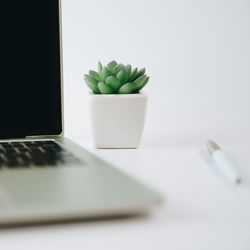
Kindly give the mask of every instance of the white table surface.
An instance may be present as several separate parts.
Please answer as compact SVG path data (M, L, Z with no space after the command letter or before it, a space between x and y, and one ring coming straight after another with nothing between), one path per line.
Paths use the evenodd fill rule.
M74 140L124 171L144 182L160 192L165 199L165 203L153 211L149 216L140 218L105 221L85 222L34 227L5 229L0 231L0 250L17 249L43 249L106 249L113 250L133 249L140 250L155 249L188 250L250 250L250 163L249 150L250 142L238 140L233 142L222 138L218 139L225 150L238 166L244 181L242 185L234 187L223 182L211 169L210 165L204 161L206 154L203 138L152 137L145 136L140 148L136 150L100 150L94 149L89 136L69 136Z

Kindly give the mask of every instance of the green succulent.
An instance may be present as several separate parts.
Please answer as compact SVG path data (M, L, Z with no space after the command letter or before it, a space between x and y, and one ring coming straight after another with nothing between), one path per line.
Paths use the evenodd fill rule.
M89 73L84 75L84 79L88 87L92 90L94 94L135 94L139 92L149 81L149 77L145 73L145 68L139 70L136 68L132 69L131 65L127 65L119 64L115 61L112 61L106 65L108 66L104 66L98 61L98 72L90 70Z

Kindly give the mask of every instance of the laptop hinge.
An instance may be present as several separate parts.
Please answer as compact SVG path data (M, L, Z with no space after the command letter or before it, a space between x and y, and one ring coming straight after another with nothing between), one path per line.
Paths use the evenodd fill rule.
M43 135L41 136L26 136L25 139L43 139L50 138L54 139L59 137L61 136L55 135Z
M13 139L23 139L27 136L22 136L24 135L20 136L5 136L3 137L1 136L0 140L4 140Z

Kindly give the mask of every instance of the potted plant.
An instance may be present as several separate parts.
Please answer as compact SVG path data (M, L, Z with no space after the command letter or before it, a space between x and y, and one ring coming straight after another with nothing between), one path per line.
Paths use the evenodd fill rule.
M90 120L95 146L98 148L137 148L140 142L143 132L146 114L147 96L140 90L148 83L149 78L145 73L145 68L139 70L136 68L132 69L131 65L127 65L119 64L115 61L111 61L107 66L103 66L99 61L98 66L98 72L90 70L88 74L83 77L87 85L91 90L90 97Z

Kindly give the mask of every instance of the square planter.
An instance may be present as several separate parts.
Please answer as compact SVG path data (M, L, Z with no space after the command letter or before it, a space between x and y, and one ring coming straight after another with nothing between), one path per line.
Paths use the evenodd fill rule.
M108 95L90 94L90 119L94 142L97 148L137 148L140 142L143 133L146 113L147 103L147 97L143 92L138 94L124 94Z

